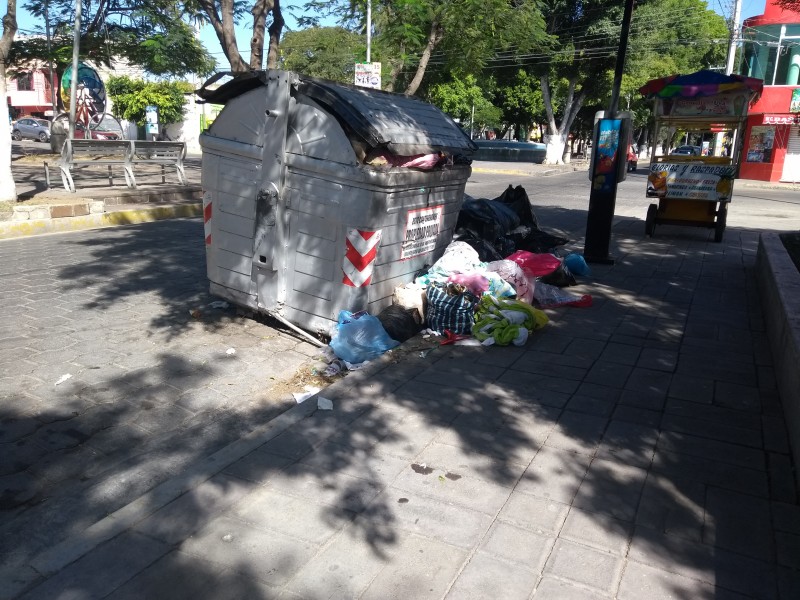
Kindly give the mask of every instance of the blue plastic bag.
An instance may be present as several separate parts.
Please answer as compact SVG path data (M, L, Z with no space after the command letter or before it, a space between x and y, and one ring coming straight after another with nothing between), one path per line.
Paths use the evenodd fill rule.
M366 313L358 313L354 314L347 311L340 311L337 326L329 345L333 350L337 357L349 363L357 364L377 358L388 350L398 346L398 342L389 337L378 318Z
M583 256L577 253L573 253L568 255L564 258L564 262L569 270L573 273L580 276L586 276L590 275L590 269Z

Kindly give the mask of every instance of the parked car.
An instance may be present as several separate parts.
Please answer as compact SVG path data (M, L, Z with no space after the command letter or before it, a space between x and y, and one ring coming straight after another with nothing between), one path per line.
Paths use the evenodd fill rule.
M627 171L632 172L637 169L638 161L638 156L636 153L634 146L630 145L628 149L627 158Z
M701 155L702 148L699 146L683 145L674 149L671 153L673 155L694 155L698 156Z
M30 117L24 117L12 123L12 139L16 141L24 139L30 139L37 140L41 142L48 142L50 138L50 121L45 119Z
M89 130L90 134L87 136L85 127L81 122L76 122L75 133L75 139L87 139L85 138L100 140L117 140L121 138L120 134L118 132L110 131L106 129L98 128Z

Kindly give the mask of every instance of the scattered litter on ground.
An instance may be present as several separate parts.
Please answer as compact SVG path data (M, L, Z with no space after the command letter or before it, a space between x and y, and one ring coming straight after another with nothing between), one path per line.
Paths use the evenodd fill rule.
M426 475L433 473L433 468L429 467L424 463L419 464L414 462L411 467L414 472L419 474Z
M236 353L236 349L231 347L226 350L226 354L229 355L235 355Z
M332 400L326 398L318 395L317 402L317 408L320 410L333 410L333 404Z
M304 386L304 392L295 392L291 394L298 405L319 392L321 388L317 387L309 386Z
M56 381L54 385L57 386L63 383L72 377L72 375L68 373L63 375Z
M226 309L230 307L229 303L225 301L218 300L212 302L208 304L209 307L215 309Z
M202 312L200 309L196 308L195 309L191 309L189 312L190 316L195 319L200 319L202 316Z

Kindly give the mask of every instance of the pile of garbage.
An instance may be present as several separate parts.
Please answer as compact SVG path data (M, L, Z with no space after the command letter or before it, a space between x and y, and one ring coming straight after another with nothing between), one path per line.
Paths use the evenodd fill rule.
M467 198L459 215L454 238L438 261L415 277L415 281L395 289L393 304L374 317L364 311L359 313L341 312L331 335L328 374L347 369L357 369L425 329L428 336L443 336L441 344L524 345L532 333L546 325L550 319L543 310L563 306L587 307L592 305L592 296L573 294L563 289L576 283L575 276L589 275L589 267L579 253L569 253L562 257L559 248L569 241L541 230L524 188L511 186L495 200Z

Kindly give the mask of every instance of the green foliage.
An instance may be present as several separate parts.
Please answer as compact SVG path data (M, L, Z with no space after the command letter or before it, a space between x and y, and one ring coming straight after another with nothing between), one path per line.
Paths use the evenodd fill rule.
M479 74L497 51L525 52L539 44L543 38L544 25L536 0L372 0L372 10L375 47L382 58L393 66L401 65L400 79L407 81L413 77L421 55L433 37L435 41L429 69L449 73L453 72ZM300 20L302 24L317 23L323 17L334 16L342 26L358 32L365 31L366 0L314 0L306 4L307 16Z
M308 29L285 33L281 45L281 67L307 75L348 83L352 83L354 78L354 62L364 62L366 45L363 38L358 34L339 27L313 27Z
M502 107L505 120L511 123L532 123L538 118L542 118L544 114L544 105L539 81L523 69L517 69L512 79L500 84L495 94L496 102Z
M195 36L192 28L188 22L192 15L185 10L186 4L172 0L106 0L99 3L83 3L81 24L80 59L110 66L113 60L123 59L156 76L181 77L191 73L208 76L215 68L216 62ZM71 63L75 17L73 0L30 0L24 7L38 17L41 36L15 40L10 58L12 64L22 65L31 60L54 61L60 74ZM47 6L51 32L51 51L48 55L45 38L45 6Z
M185 112L185 94L193 91L193 86L187 82L149 82L139 79L132 79L128 77L111 77L106 85L108 95L112 102L113 113L118 118L129 120L141 125L145 124L146 108L150 104L158 107L160 123L165 124L182 122Z
M498 127L502 120L502 111L491 103L485 96L474 75L467 74L456 78L446 83L440 83L432 86L428 93L428 100L439 107L446 113L463 124L469 123L474 118L473 126L477 131L486 127Z

